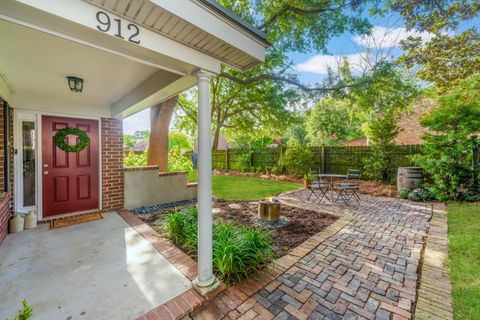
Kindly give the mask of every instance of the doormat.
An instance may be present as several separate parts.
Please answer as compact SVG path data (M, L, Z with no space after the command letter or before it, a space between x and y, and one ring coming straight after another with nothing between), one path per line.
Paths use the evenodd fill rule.
M94 212L94 213L83 214L81 215L63 218L62 219L54 220L50 221L50 229L60 228L87 222L99 220L103 219L103 218L102 214L98 212Z

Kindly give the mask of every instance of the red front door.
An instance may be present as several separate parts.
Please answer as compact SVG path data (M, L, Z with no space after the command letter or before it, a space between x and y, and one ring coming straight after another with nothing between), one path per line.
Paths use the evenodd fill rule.
M43 211L43 217L99 208L99 134L98 121L92 120L47 116L42 116L42 141ZM57 147L54 140L57 131L67 127L74 127L87 132L90 140L86 148L79 152L66 152ZM69 146L76 144L78 137L67 136Z

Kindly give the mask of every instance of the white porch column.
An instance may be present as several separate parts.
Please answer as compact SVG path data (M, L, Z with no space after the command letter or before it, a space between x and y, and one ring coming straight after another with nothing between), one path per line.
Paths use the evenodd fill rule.
M215 278L213 274L212 221L212 158L211 149L212 147L211 138L210 89L210 81L213 76L209 73L201 70L196 73L198 81L198 197L198 275L196 281L196 285L201 288L209 287L215 282Z

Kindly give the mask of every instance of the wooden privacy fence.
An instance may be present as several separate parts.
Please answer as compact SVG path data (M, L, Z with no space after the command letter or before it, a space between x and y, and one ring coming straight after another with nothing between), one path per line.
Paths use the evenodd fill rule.
M238 149L218 150L212 152L212 165L214 169L221 169L245 171L264 171L266 167L272 167L276 165L282 154L286 151L286 147L277 147L279 148L259 149ZM336 147L309 147L314 155L314 164L311 169L324 173L346 173L349 168L356 168L363 169L365 161L372 155L372 149L368 146L340 146ZM410 156L421 152L421 145L403 145L393 147L388 153L392 163L390 175L394 179L398 167L407 166L411 166Z

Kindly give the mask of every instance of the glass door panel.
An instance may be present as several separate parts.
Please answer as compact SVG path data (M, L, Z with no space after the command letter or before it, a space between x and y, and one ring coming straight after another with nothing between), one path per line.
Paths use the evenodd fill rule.
M35 151L36 147L35 126L35 121L22 121L22 137L23 179L23 202L22 200L23 207L28 207L35 206L35 191L36 187L35 164Z

